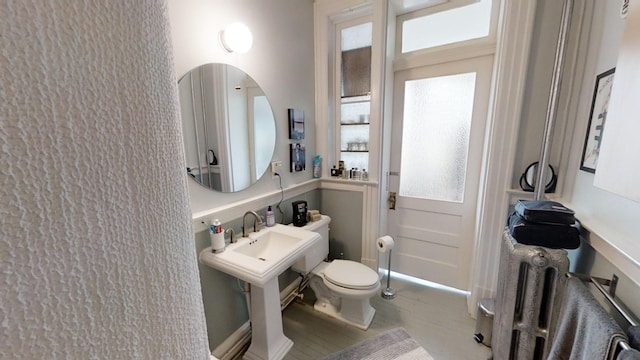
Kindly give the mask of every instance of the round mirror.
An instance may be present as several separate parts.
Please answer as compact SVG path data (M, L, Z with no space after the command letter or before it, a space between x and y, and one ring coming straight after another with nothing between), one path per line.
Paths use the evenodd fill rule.
M187 169L187 175L205 187L222 192L234 192L244 190L259 180L268 168L275 149L276 132L274 115L268 100L262 90L253 79L241 70L228 64L212 64L203 65L192 70L179 80L179 91Z

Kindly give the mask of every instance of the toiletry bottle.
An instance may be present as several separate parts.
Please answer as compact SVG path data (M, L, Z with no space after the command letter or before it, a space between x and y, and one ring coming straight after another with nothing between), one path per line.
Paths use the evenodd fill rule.
M219 219L215 219L212 223L209 228L212 250L214 253L218 253L223 252L225 248L225 244L224 233Z
M222 231L222 227L220 222L219 219L214 219L212 223L213 231L215 233L221 233Z
M266 225L267 227L271 227L275 225L275 215L273 211L271 206L268 206L268 208L266 214Z
M313 165L313 177L316 178L320 178L321 176L321 160L320 155L316 155L314 156Z

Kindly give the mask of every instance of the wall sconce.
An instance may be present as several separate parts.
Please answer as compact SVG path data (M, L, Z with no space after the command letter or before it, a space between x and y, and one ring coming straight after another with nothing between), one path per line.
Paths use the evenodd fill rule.
M221 44L226 51L231 53L235 52L240 53L245 53L251 49L253 42L253 37L251 32L247 26L239 22L235 22L227 26L224 30L220 32L219 37Z

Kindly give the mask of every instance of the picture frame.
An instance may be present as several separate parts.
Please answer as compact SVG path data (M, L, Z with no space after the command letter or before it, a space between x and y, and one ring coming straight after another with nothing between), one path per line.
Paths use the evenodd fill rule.
M305 135L304 118L304 111L297 109L288 109L289 131L289 139L294 140L299 140L304 139Z
M306 154L305 149L305 145L300 143L290 143L290 172L294 173L297 172L301 172L306 170L306 160L305 158Z
M596 171L598 157L607 115L609 102L614 78L615 68L613 68L597 75L595 85L590 112L581 161L580 170L592 173Z

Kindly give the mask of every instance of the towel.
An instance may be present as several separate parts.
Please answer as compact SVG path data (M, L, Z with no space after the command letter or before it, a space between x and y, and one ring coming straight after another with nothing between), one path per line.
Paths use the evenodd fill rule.
M577 278L570 278L567 282L564 301L559 317L548 358L550 360L581 360L612 359L619 341L627 339L622 329L597 301L585 285Z
M640 326L636 325L637 326L632 326L628 328L627 333L627 335L629 339L629 345L633 348L637 350L640 350Z
M630 349L626 350L622 350L618 356L617 355L616 360L640 360L640 351L633 349Z

